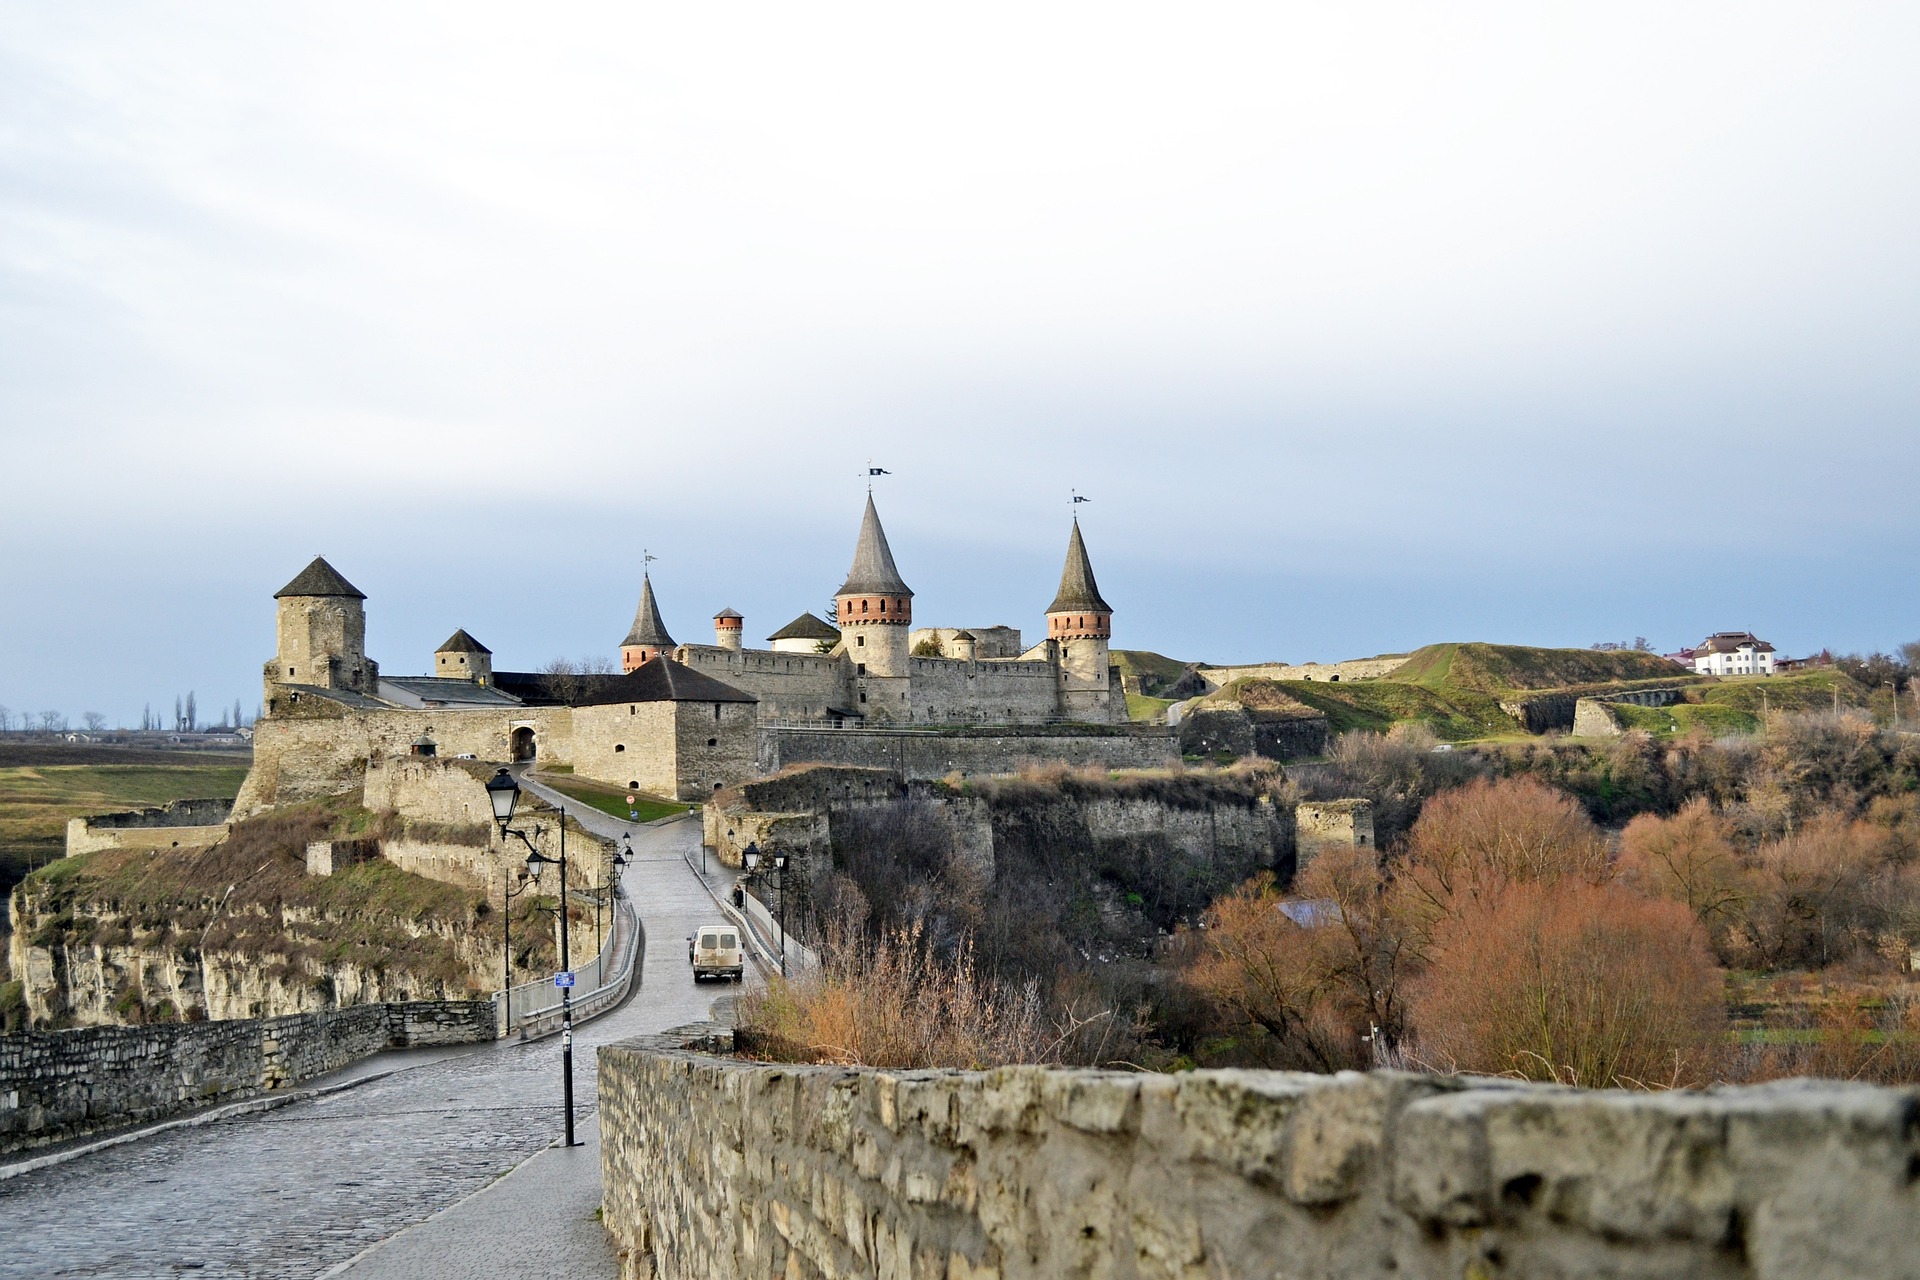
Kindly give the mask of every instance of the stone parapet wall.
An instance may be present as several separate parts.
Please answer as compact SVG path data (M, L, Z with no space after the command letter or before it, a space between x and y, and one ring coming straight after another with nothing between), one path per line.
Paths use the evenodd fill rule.
M334 1071L386 1048L483 1042L496 1038L496 1014L491 1001L433 1001L365 1005L273 1018L139 1026L107 1026L0 1036L0 1152L42 1145L106 1129L164 1118L215 1103L240 1100Z
M797 763L817 763L891 770L907 780L932 780L956 771L965 774L1000 774L1016 772L1026 765L1060 762L1113 769L1165 767L1179 761L1179 750L1172 731L1163 726L1115 726L1073 729L1046 727L1019 732L1006 730L925 731L854 729L797 729L763 726L760 730L759 764L763 772L773 772Z
M1405 664L1408 655L1400 654L1330 663L1311 662L1299 664L1275 663L1220 667L1198 667L1196 673L1211 692L1239 679L1252 678L1279 680L1328 681L1373 679L1387 676Z
M222 840L234 803L218 799L190 799L171 802L165 806L69 819L66 831L66 855L70 857L106 849L129 849L140 850L208 845Z
M1920 1275L1920 1092L1803 1081L1696 1093L1595 1091L1385 1072L1331 1076L1245 1071L1138 1074L1018 1067L986 1072L895 1072L753 1063L685 1049L723 1047L724 1029L707 1027L600 1048L599 1087L605 1222L621 1252L623 1278L883 1277L1009 1280L1058 1276L1367 1278L1626 1277L1900 1277Z

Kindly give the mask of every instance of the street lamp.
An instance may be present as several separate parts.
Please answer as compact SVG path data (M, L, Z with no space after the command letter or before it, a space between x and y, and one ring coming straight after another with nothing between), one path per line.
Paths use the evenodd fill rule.
M750 842L743 852L743 861L750 874L755 874L759 865L765 860L778 875L776 886L779 896L778 918L781 972L783 977L787 974L787 951L784 918L785 897L784 890L784 873L788 859L787 853L776 849L763 853L755 842Z
M622 849L614 853L609 860L610 869L608 878L595 893L596 934L602 956L605 949L605 934L601 926L601 911L603 903L607 906L607 919L611 920L612 895L616 894L622 870L632 862L632 853L629 834ZM604 962L601 969L601 978L605 978Z
M519 799L520 789L506 768L500 768L486 786L493 812L503 837L510 835L517 837L529 850L526 866L527 877L536 885L544 866L555 863L560 869L558 920L560 936L562 976L571 984L567 889L567 867L564 808L559 810L559 855L557 859L544 855L523 832L511 829L509 825ZM571 985L562 985L563 1104L565 1117L564 1146L576 1146L574 1120L571 999Z
M511 1011L513 983L511 977L512 961L510 931L511 902L516 898L523 895L534 883L523 867L516 878L503 874L503 946L505 953L504 959L503 1012L504 1032L511 1032ZM513 887L517 878L519 888ZM541 832L536 826L536 836Z

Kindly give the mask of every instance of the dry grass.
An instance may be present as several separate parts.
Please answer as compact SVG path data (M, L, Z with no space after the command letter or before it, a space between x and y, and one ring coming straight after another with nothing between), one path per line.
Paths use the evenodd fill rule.
M1062 1043L1077 1027L1059 1033L1044 1020L1037 982L1012 988L980 977L969 946L963 945L945 957L934 955L916 924L869 942L836 927L822 948L822 967L790 982L775 979L767 990L743 1001L742 1044L745 1051L773 1059L901 1069L944 1067L979 1069L1005 1064L1058 1061Z

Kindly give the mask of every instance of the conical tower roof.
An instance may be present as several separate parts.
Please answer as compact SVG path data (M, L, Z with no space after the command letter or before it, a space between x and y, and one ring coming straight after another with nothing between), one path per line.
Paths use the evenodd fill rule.
M316 556L312 562L284 587L273 598L298 597L342 597L365 600L366 596L351 584L322 557Z
M675 643L666 630L655 599L649 576L643 573L643 588L631 630L622 643L622 647L637 646L667 649L675 647Z
M837 596L862 595L894 595L911 597L912 593L902 579L895 565L871 495L869 493L849 576L837 592Z
M1073 525L1067 555L1057 596L1045 611L1049 614L1080 611L1112 613L1112 609L1100 595L1076 517Z
M457 630L451 637L436 649L435 653L469 653L490 655L492 651L480 643L462 628Z

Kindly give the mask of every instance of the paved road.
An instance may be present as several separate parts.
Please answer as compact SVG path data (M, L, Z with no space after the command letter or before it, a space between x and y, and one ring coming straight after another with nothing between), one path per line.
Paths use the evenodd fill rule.
M580 1028L576 1036L576 1094L585 1148L548 1150L560 1133L560 1047L557 1038L528 1045L506 1042L421 1065L331 1096L112 1148L0 1184L0 1277L317 1277L355 1259L343 1274L357 1280L386 1276L553 1275L614 1277L613 1260L592 1214L599 1201L594 1052L595 1045L700 1019L725 988L693 985L681 946L685 934L716 916L711 899L682 859L700 840L697 822L632 828L635 861L623 880L649 935L640 989L622 1008ZM626 831L626 826L591 814L590 827Z

